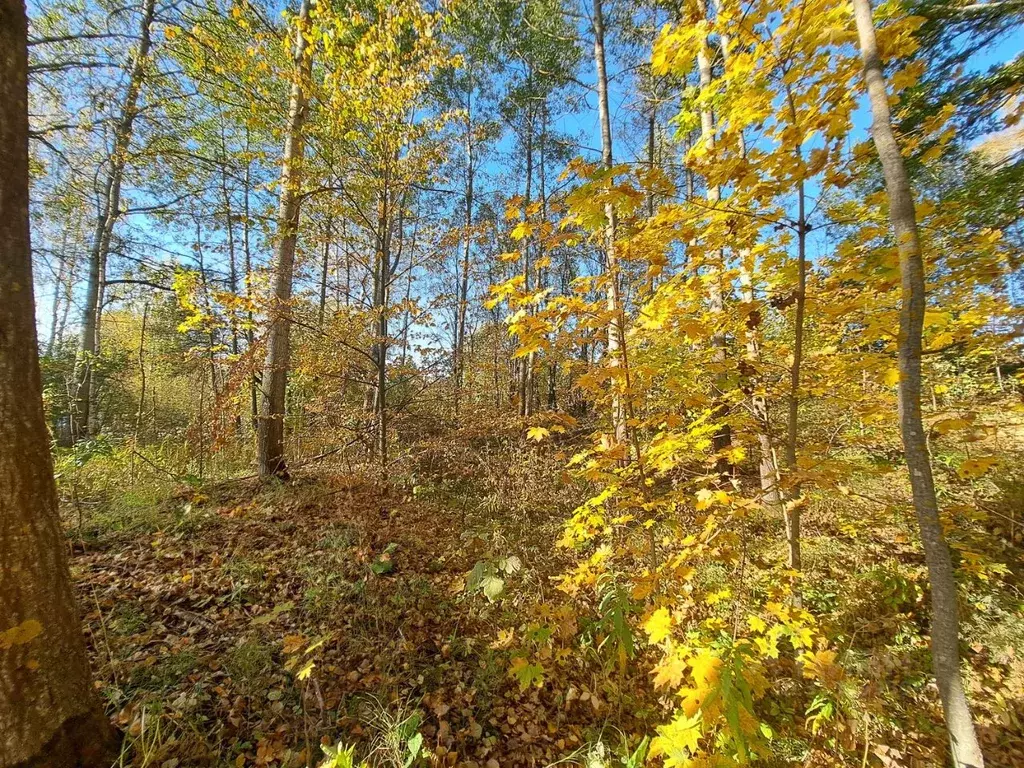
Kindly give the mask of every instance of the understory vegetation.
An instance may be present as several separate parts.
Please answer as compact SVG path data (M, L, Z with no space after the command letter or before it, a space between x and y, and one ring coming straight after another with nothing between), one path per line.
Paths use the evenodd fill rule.
M371 765L521 765L640 766L651 737L675 708L663 677L685 672L661 668L650 597L639 592L627 566L594 577L592 589L565 588L579 556L557 544L576 503L589 490L564 476L564 456L580 438L536 444L511 420L485 430L463 428L411 446L385 485L369 467L330 456L298 469L291 485L264 487L254 478L200 485L148 465L132 467L131 455L117 449L78 468L76 497L63 485L65 518L94 667L108 709L125 732L124 765L300 765L323 759L320 745L350 747ZM928 584L898 455L880 450L850 457L859 466L848 487L808 493L799 584L807 625L781 604L795 574L786 570L782 521L754 505L743 516L736 560L694 562L689 621L714 627L718 650L764 624L787 629L756 636L774 647L736 661L743 675L757 664L759 735L772 752L768 765L882 765L940 765L947 749L928 653ZM943 504L959 511L954 546L962 592L965 675L989 764L1011 766L1024 758L1024 620L1021 613L1021 567L1024 413L1011 401L995 399L979 409L967 439L936 435L934 447ZM1001 455L1000 472L966 479L956 472L968 455ZM809 632L807 644L790 635L789 624ZM643 573L646 552L639 552L631 568ZM740 475L749 483L757 469L747 465ZM932 422L954 418L943 410Z

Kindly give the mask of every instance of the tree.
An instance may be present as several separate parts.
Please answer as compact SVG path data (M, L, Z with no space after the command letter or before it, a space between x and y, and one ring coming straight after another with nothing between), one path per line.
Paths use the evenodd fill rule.
M931 588L931 646L933 667L941 698L954 764L959 768L981 768L984 762L960 675L958 597L951 556L942 530L921 406L921 371L922 337L926 304L924 263L913 194L901 151L893 131L887 90L869 0L854 0L854 9L863 63L865 84L872 111L872 137L883 172L889 205L889 216L899 254L902 295L898 346L899 389L898 408L901 435Z
M0 2L0 236L4 245L0 257L0 548L4 564L0 583L0 767L53 766L108 766L111 761L112 731L95 696L65 557L47 429L43 413L30 251L27 83L27 18L21 0Z
M297 20L294 47L294 78L290 90L288 122L281 177L280 205L278 215L278 241L274 267L273 302L266 345L267 349L263 373L258 431L259 471L261 477L288 477L284 445L285 404L290 353L290 308L296 247L301 206L302 165L304 150L304 129L307 109L306 82L309 78L311 60L306 33L311 1L303 0Z
M604 246L606 255L605 271L608 321L607 338L607 353L613 366L626 367L621 359L624 339L623 314L621 305L619 265L616 250L617 215L614 203L610 201L605 204L605 218ZM592 14L594 41L594 54L597 82L599 118L601 129L602 165L605 172L609 174L608 184L612 185L613 154L605 47L605 25L601 0L594 0ZM612 422L614 438L617 443L625 444L628 438L625 406L619 396L615 395L612 401ZM614 379L611 386L616 389L621 384Z
M103 290L105 285L107 263L115 224L121 216L121 192L128 151L139 109L138 103L147 68L155 10L155 0L146 0L140 25L140 41L131 58L128 84L120 117L115 127L113 147L107 161L108 168L99 199L99 207L88 264L88 276L81 328L81 370L72 432L79 437L89 435L95 415L90 411L93 398L94 358L99 353L101 316L104 301Z

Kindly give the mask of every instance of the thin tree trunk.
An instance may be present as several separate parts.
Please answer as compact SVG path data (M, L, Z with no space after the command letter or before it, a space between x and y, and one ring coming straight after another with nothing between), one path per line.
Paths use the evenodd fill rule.
M385 173L383 190L380 195L373 302L375 311L376 329L375 349L376 377L374 408L376 419L376 449L383 478L386 474L388 460L387 381L387 345L388 327L387 308L391 261L391 222L393 213L391 209L389 178Z
M304 34L310 11L311 0L302 0L294 40L294 80L291 86L287 132L282 169L280 202L278 216L278 240L270 321L262 382L258 434L258 452L259 474L264 478L275 476L286 479L288 475L284 446L284 427L287 381L290 358L290 316L295 253L301 206L300 192L304 149L304 126L307 108L304 82L310 75L311 60L307 53L307 41Z
M793 353L790 371L790 384L787 401L787 428L785 456L788 471L792 474L797 474L797 449L799 437L799 415L801 376L806 298L806 276L807 272L806 245L807 228L805 184L802 175L797 184L797 284L795 300L794 339ZM784 510L789 568L798 571L802 568L800 529L802 501L801 496L801 484L797 481L791 481ZM799 129L797 114L793 98L787 86L787 96L792 126ZM800 149L803 138L797 143L796 159L801 169L803 168L803 157Z
M621 348L623 340L622 313L619 292L618 260L615 243L616 237L617 217L614 205L610 202L605 205L605 252L606 256L605 273L607 284L606 307L610 318L607 333L607 351L610 366L617 367L621 365ZM609 171L613 164L613 153L605 49L605 33L602 0L593 0L594 57L597 75L599 119L601 128L602 150L602 166ZM613 435L617 444L627 444L628 440L625 412L621 396L618 391L618 377L613 377L612 414Z
M73 300L74 288L77 276L78 259L76 254L69 256L68 266L62 288L64 295L64 299L60 316L55 332L55 343L60 343L64 338L64 334ZM80 230L76 225L76 232ZM81 224L80 219L78 224Z
M148 301L144 306L141 324L140 339L137 358L138 360L140 380L140 393L134 429L133 441L136 446L138 445L145 405L146 391L147 383L145 365L145 339L149 309Z
M710 310L713 315L722 315L725 309L722 276L725 260L724 252L719 250L711 267L708 281ZM712 85L712 64L705 47L698 45L697 62L701 88L706 89ZM701 135L709 151L713 151L716 143L715 136L714 115L710 109L701 109ZM722 423L712 438L713 448L717 455L729 448L731 444L731 430L728 423ZM726 361L726 337L723 331L716 331L712 336L711 342L713 347L712 360L721 367ZM721 197L719 186L708 183L706 193L706 198L713 208L717 205ZM720 456L717 463L717 473L724 478L732 473L732 466L730 461ZM717 419L727 415L727 406L720 402L722 392L718 391L714 411ZM707 16L706 4L702 1L697 4L703 18ZM715 388L721 390L725 379L720 375L716 377Z
M460 272L457 326L456 330L455 361L454 414L459 417L461 392L464 384L465 368L465 348L466 324L468 305L469 275L471 260L472 231L474 196L474 160L472 134L472 80L467 97L466 159L467 165L465 204L465 223L464 244Z
M205 255L203 247L201 221L198 215L193 213L196 230L195 251L199 268L199 274L206 316L211 319L214 315L214 311L210 296L210 291L205 264ZM208 344L207 355L213 399L216 400L218 393L218 381L215 351L218 345L215 326L211 323L208 332Z
M322 330L324 326L326 306L330 248L332 232L332 218L329 212L326 217L325 228L325 239L324 243L320 283L318 315L318 327Z
M533 150L533 121L532 110L527 113L525 121L526 127L525 158L526 167L525 190L523 209L523 222L529 224L530 214L529 210L532 200ZM518 391L520 416L525 418L531 415L532 395L531 391L533 362L533 354L531 353L519 359L519 384ZM524 285L523 289L525 293L529 293L531 286L531 257L530 246L533 236L528 234L523 244L524 262L523 269Z
M757 429L757 436L759 451L759 476L762 493L762 504L766 511L778 517L785 517L780 484L780 477L770 419L770 412L766 397L758 391L759 381L751 381L751 409ZM747 357L753 366L756 376L762 360L759 343L761 318L760 312L754 308L754 279L756 264L749 248L741 248L739 254L741 268L740 283L743 301L748 304L747 320L748 334L746 342ZM731 56L731 37L724 31L718 35L724 66L728 68ZM747 146L742 132L739 137L740 151L746 158ZM712 0L716 14L720 12L720 0Z
M42 403L30 248L27 58L27 20L22 0L0 0L0 243L0 427L0 601L0 766L71 768L109 766L116 758L111 730L94 690L65 556L65 543L58 513L49 438Z
M136 478L135 467L135 455L138 450L142 419L145 408L146 388L147 382L145 364L145 338L149 307L148 301L144 306L141 324L140 339L137 356L140 380L140 391L132 441L133 451L131 459L130 472L131 480L134 484Z
M229 289L232 295L236 296L238 292L238 270L236 248L234 233L234 216L232 211L231 198L227 183L227 149L223 123L220 130L222 159L220 170L220 185L223 200L228 252L229 282ZM237 361L240 349L238 324L235 312L232 308L229 313L232 359ZM235 430L237 436L242 433L242 415L238 412L235 416Z
M539 188L541 207L541 219L542 225L548 221L548 199L546 187L547 155L548 103L546 95L542 106L540 139ZM546 406L548 410L555 410L557 406L556 379L557 365L553 357L554 346L551 345L547 354L549 359L547 369L547 389ZM542 270L542 288L548 287L548 281L554 282L554 272L549 265ZM547 261L546 246L542 238L540 249L540 254L542 261Z
M57 339L58 320L62 303L62 291L68 267L67 250L68 228L64 227L62 234L62 240L60 253L58 257L59 263L57 274L54 280L54 295L51 312L50 335L46 347L45 355L51 355Z
M759 474L763 506L766 511L783 518L783 506L779 483L779 475L775 460L775 450L772 439L769 411L766 398L758 391L759 381L755 379L759 374L761 359L759 340L760 313L754 306L754 292L753 279L754 269L753 258L749 251L741 252L742 267L740 282L743 302L748 305L746 349L747 357L754 369L750 384L751 389L750 398L752 414L756 425L759 450Z
M139 44L134 54L121 116L115 128L113 149L108 159L109 165L89 257L89 270L83 314L77 391L73 416L73 435L75 439L87 436L93 431L94 415L91 410L93 398L93 359L100 351L100 319L102 312L106 265L115 224L120 215L121 191L123 175L138 109L138 101L145 74L146 62L151 44L151 29L155 13L155 0L145 0L142 18Z
M247 326L245 331L247 346L247 355L252 358L255 338L254 329L254 314L252 308L252 261L250 235L251 230L250 213L250 188L251 160L248 155L249 149L249 133L246 127L246 140L245 144L246 162L244 177L243 204L243 246L245 277L245 292L247 307ZM249 359L249 366L254 369L249 375L250 423L254 433L258 431L258 386L255 371L255 360Z
M870 0L854 0L853 4L863 60L866 87L872 110L872 136L882 168L889 202L890 218L899 251L902 289L898 345L899 389L899 418L904 449L931 589L931 646L934 670L942 704L954 763L959 768L981 768L984 761L960 675L958 601L957 588L950 554L941 525L921 410L921 361L923 321L926 303L924 262L918 233L913 195L905 165L892 129L887 89L877 45Z

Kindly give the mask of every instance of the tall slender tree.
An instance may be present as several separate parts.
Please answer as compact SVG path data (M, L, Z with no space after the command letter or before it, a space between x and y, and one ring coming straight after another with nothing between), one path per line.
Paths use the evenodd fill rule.
M311 65L305 28L310 14L311 0L302 0L297 21L294 42L294 75L289 98L288 123L281 177L280 201L278 214L277 251L275 255L272 303L262 384L258 430L258 453L259 473L261 477L288 477L284 443L284 425L288 371L290 360L291 299L297 238L301 206L302 162L304 151L304 132L307 110L306 82L309 78Z
M912 188L899 145L894 135L886 85L869 0L854 0L853 4L862 57L865 84L872 112L871 134L882 167L889 204L889 215L899 254L901 281L901 302L898 347L898 404L900 428L918 523L928 571L932 605L931 630L932 661L948 731L953 762L959 768L982 768L984 761L960 675L958 597L951 556L942 530L921 407L921 366L923 325L926 303L924 263Z
M607 349L611 364L617 366L621 355L623 335L619 269L616 242L617 215L613 202L608 202L605 206L606 221L604 234L606 291L608 316ZM605 27L602 0L593 0L592 19L594 42L594 55L597 79L598 101L603 166L606 171L611 171L613 164L613 153L605 43ZM625 406L617 392L613 395L612 406L613 433L617 443L625 445L628 441ZM618 382L613 382L612 386L618 388Z
M152 40L151 32L155 14L155 0L145 0L141 17L139 43L130 58L128 83L120 116L115 126L112 149L108 158L104 184L99 196L97 217L88 263L88 275L81 327L80 371L72 433L79 438L92 432L95 415L92 409L94 377L94 358L100 350L100 328L107 263L115 226L121 215L121 199L123 179L136 119L139 112L139 99L145 78Z

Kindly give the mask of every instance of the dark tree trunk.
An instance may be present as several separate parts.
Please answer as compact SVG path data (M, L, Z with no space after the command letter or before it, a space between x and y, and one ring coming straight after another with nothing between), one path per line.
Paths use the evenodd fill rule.
M926 300L924 266L912 191L903 159L892 129L887 89L879 54L869 0L853 0L864 68L865 81L873 116L872 135L882 168L889 202L890 218L899 251L902 286L902 300L898 341L899 395L899 419L904 449L931 589L931 644L933 667L942 703L954 764L959 768L982 768L983 758L960 675L958 596L950 553L942 529L920 405L922 333Z
M0 764L3 768L109 766L112 761L113 733L94 692L66 561L42 399L30 254L27 89L27 21L22 0L0 0L0 265L0 563L0 745Z

